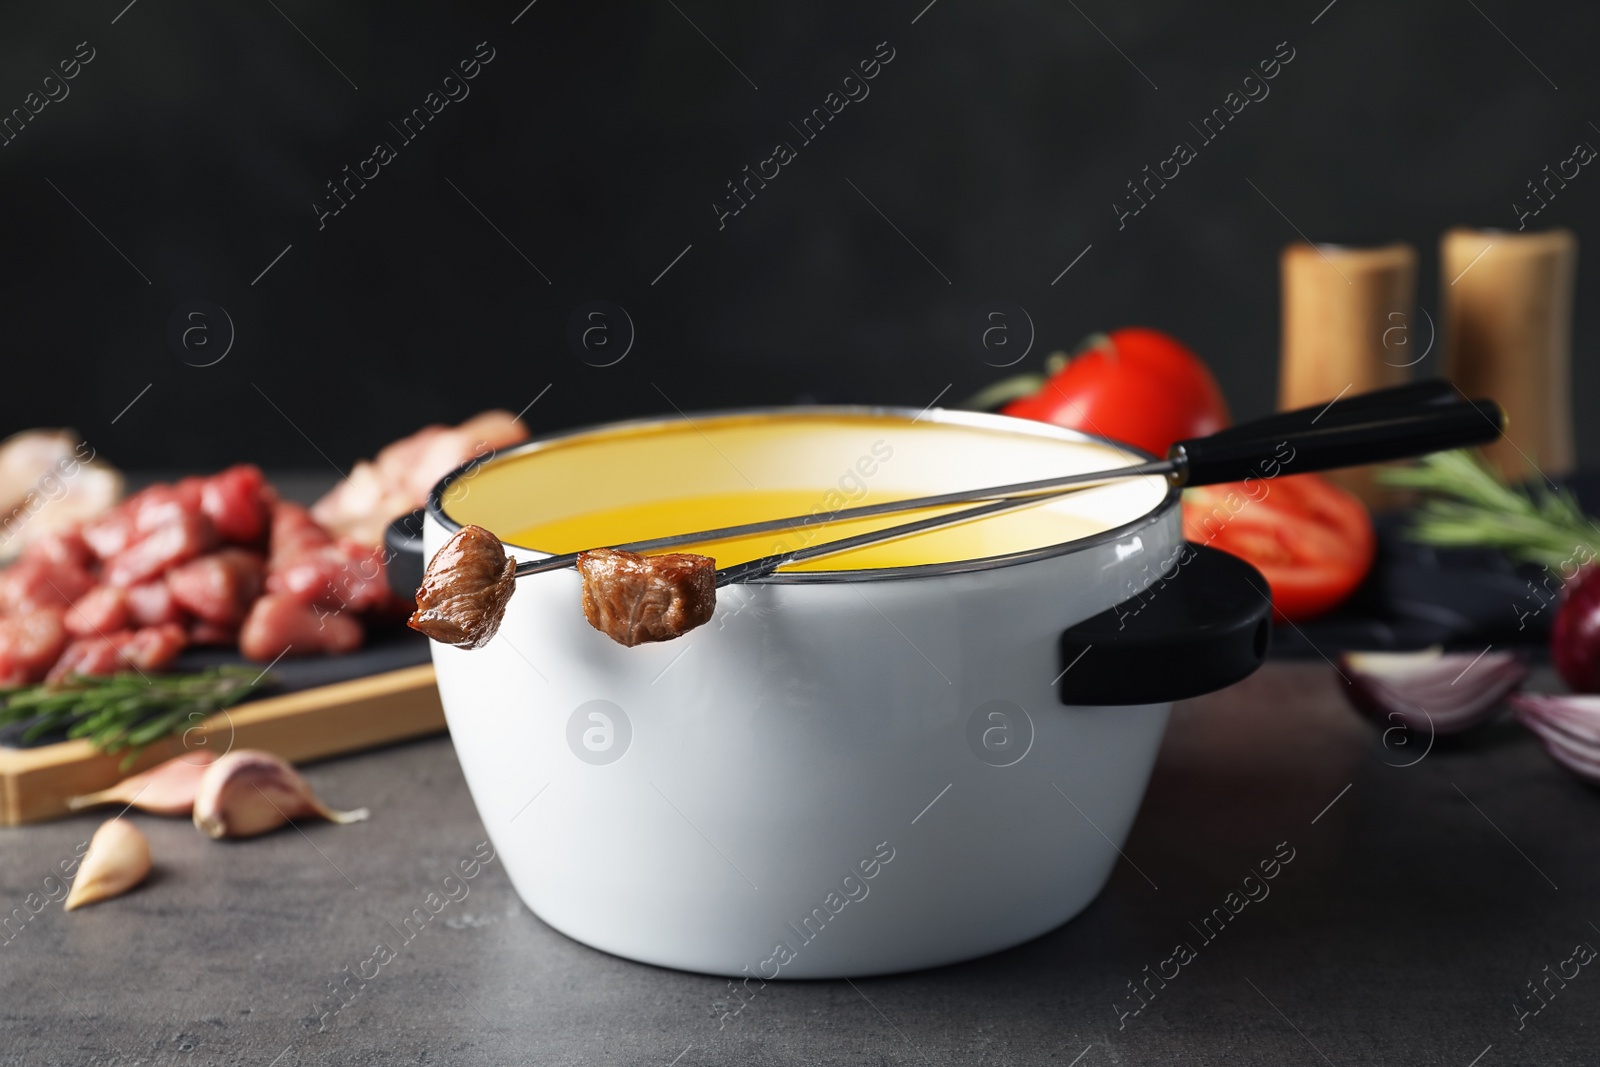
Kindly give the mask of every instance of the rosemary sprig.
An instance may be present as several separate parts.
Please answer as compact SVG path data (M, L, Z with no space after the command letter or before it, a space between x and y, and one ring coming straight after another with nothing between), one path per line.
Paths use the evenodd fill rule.
M0 725L29 722L20 737L25 743L64 728L69 738L88 738L98 750L108 753L131 749L123 765L128 766L141 748L161 738L196 725L206 717L241 701L272 680L264 673L245 666L223 666L192 674L147 676L131 671L108 676L75 675L65 681L0 690Z
M1407 532L1412 540L1440 547L1490 547L1500 549L1517 561L1552 566L1566 563L1583 554L1589 559L1600 557L1600 525L1585 514L1569 491L1543 487L1518 488L1507 485L1474 451L1458 450L1425 456L1416 466L1388 469L1379 476L1386 485L1421 490L1425 495Z

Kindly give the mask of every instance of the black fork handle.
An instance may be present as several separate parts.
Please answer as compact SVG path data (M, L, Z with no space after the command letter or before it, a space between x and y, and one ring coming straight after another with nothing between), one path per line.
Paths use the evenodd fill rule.
M1434 407L1461 402L1467 399L1453 383L1441 378L1428 378L1413 382L1354 395L1344 394L1321 404L1277 413L1223 430L1211 435L1212 440L1236 438L1258 432L1289 432L1327 423L1336 424L1382 411Z
M1340 405L1335 403L1324 418L1304 418L1306 412L1293 412L1242 425L1208 437L1179 441L1167 454L1176 467L1172 477L1178 484L1195 486L1357 466L1414 457L1434 452L1491 442L1501 435L1504 425L1504 411L1492 400L1396 404L1382 401L1335 413Z

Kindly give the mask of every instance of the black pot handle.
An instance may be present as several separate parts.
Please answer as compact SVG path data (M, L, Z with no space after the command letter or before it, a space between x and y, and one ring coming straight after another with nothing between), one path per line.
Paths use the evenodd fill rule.
M1145 591L1063 632L1060 642L1060 700L1066 705L1117 706L1163 703L1215 691L1248 677L1263 663L1270 639L1270 593L1268 583L1252 565L1237 557L1209 547L1186 543L1174 568Z
M385 530L386 576L389 587L396 596L408 601L413 600L422 581L425 568L423 541L424 509L418 509L391 522Z

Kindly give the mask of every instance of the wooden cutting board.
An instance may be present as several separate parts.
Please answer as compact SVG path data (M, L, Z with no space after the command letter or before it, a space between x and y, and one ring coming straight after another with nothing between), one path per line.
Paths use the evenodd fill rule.
M13 826L68 815L67 799L106 788L127 775L188 751L208 749L219 754L235 748L265 749L295 763L342 754L443 731L446 727L431 665L426 663L253 700L216 714L185 735L149 745L127 771L120 768L124 754L103 755L86 740L71 740L25 749L0 748L0 825Z

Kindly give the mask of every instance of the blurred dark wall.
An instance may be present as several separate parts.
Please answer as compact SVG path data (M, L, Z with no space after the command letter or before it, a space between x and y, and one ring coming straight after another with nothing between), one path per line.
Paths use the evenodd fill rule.
M1410 240L1421 252L1419 303L1438 318L1437 235L1450 224L1515 227L1514 199L1583 139L1600 145L1592 56L1600 12L1591 4L1470 0L1206 3L1002 2L735 4L707 0L461 4L96 0L0 10L0 111L61 92L0 149L0 319L5 325L0 430L69 423L124 467L212 467L242 458L280 467L341 465L426 422L530 403L535 430L666 411L812 400L923 405L957 400L1000 374L971 343L972 322L991 300L1026 308L1038 336L1024 369L1097 329L1141 322L1174 332L1209 359L1240 416L1270 410L1276 390L1279 248L1297 237L1358 243ZM1259 64L1288 48L1294 58L1224 132L1121 229L1112 205ZM1600 460L1600 429L1583 415L1600 395L1600 315L1584 298L1594 271L1580 264L1574 384L1582 455ZM624 309L636 336L620 364L587 366L568 341L573 312L596 300ZM1600 235L1600 175L1585 171L1534 222ZM727 182L760 165L785 140L797 156L719 229ZM337 215L317 217L345 166L378 170ZM859 94L808 144L792 126L846 87ZM408 143L392 125L445 90L458 94ZM86 40L94 58L69 82L43 81ZM626 345L628 324L611 309L609 350L590 334L596 364ZM483 43L494 56L469 82L442 82ZM894 56L864 88L843 78L889 48ZM199 307L185 348L171 323ZM380 140L396 151L387 165L364 164Z

